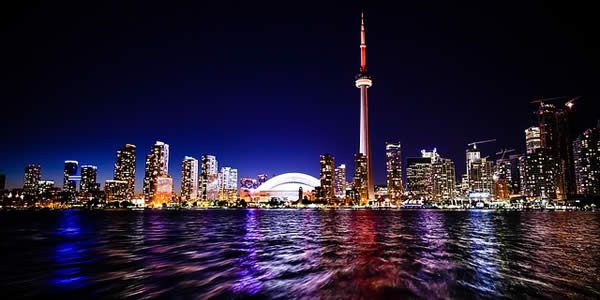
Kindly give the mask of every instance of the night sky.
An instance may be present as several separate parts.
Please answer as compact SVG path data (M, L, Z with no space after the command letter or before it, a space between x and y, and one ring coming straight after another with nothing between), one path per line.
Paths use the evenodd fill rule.
M579 131L593 126L600 117L598 85L600 81L599 31L593 7L523 1L514 2L454 4L446 1L438 3L380 5L364 2L340 1L337 5L306 1L277 3L212 1L210 5L139 2L47 2L18 7L3 7L1 53L2 97L0 172L6 174L8 187L22 187L24 166L29 163L42 164L42 177L62 185L63 160L71 159L99 166L99 182L112 177L115 151L125 143L138 145L136 190L141 190L145 156L156 139L171 144L170 172L179 191L181 159L186 155L198 158L205 153L216 154L220 166L238 167L241 177L262 173L304 172L317 177L319 153L333 153L338 163L348 164L348 178L352 175L352 158L359 144L359 90L354 87L354 77L359 67L359 11L365 10L367 30L367 63L375 83L369 94L374 176L378 184L385 182L384 141L402 141L404 158L419 155L420 149L436 147L441 155L455 160L458 175L464 171L464 153L467 142L495 138L499 142L482 146L483 155L493 155L500 148L524 149L524 129L535 124L535 105L528 103L535 98L574 95L585 96L577 103Z

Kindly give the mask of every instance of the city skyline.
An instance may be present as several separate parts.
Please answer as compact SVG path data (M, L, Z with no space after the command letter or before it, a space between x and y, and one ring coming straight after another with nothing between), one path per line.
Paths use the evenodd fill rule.
M265 27L259 38L264 39L282 32L267 25L276 21L283 22L285 32L295 38L285 37L284 47L290 54L272 57L272 62L258 71L273 80L270 70L292 75L304 69L288 62L304 56L308 61L332 59L331 66L316 74L321 78L317 84L322 95L315 99L335 114L344 116L325 121L324 116L312 109L315 104L305 101L311 97L303 91L296 99L310 108L301 112L305 118L319 122L289 122L286 112L298 105L287 106L271 98L295 99L291 94L301 91L294 82L306 82L299 76L285 82L277 80L266 83L278 92L264 99L258 97L264 92L245 86L244 93L216 96L241 106L207 122L218 124L236 118L246 117L220 131L213 126L192 125L193 133L205 127L208 137L186 141L179 120L185 125L193 124L178 115L194 120L195 115L189 115L182 101L197 106L200 113L206 107L218 111L223 108L214 102L215 95L195 102L200 90L173 89L173 81L166 80L163 86L174 93L163 93L161 97L149 97L144 88L122 89L114 86L110 89L122 100L125 95L132 97L148 97L154 104L174 98L167 115L171 122L143 126L137 125L146 119L145 108L136 101L122 104L134 115L129 119L112 112L109 127L105 119L90 118L105 135L92 128L84 135L76 128L82 121L77 118L63 119L61 124L49 122L44 118L22 128L14 126L4 131L12 141L1 158L0 173L7 174L7 188L23 187L23 166L39 163L42 167L42 178L52 180L61 186L64 160L76 160L81 164L97 166L97 182L101 183L112 178L116 150L128 143L137 146L135 190L141 192L144 173L144 155L157 139L171 145L171 173L177 191L180 180L178 164L186 156L200 157L208 152L240 170L240 177L254 177L260 173L277 174L297 172L318 176L320 167L316 161L321 153L333 153L338 164L353 165L353 155L358 147L356 135L358 108L355 88L348 84L356 72L357 21L360 9L351 5L336 14L326 8L321 12L299 15L294 14L288 23L273 17L260 15L257 21ZM530 89L523 88L520 81L501 81L510 92L513 85L517 96L507 96L488 86L473 86L478 91L451 107L448 102L461 97L457 90L449 89L455 93L433 95L426 89L411 89L392 73L415 74L409 65L402 66L389 53L405 49L391 39L397 34L416 34L392 25L393 21L407 22L379 7L365 9L370 31L370 69L376 72L378 85L370 105L373 163L373 173L376 184L385 184L385 140L401 141L403 148L403 161L418 154L420 149L436 147L457 164L456 175L464 173L462 159L467 143L486 138L497 138L496 144L482 146L483 153L492 154L501 148L514 148L525 154L522 131L538 124L532 112L538 107L528 102L541 97L574 93L587 95L575 104L584 108L578 110L578 135L585 129L594 127L598 115L594 113L596 98L588 96L585 82L592 81L592 73L584 77L570 73L573 78L567 79L559 74L557 79L532 81L538 86ZM211 68L227 67L228 74L216 73L221 87L230 86L240 90L234 79L248 70L250 66L213 63ZM196 83L203 66L197 57L185 57L193 61L188 73L182 72L182 65L174 62L179 79L193 78ZM95 85L94 81L76 82L72 88L76 93L64 92L63 96L69 98L81 93L91 95L96 89L85 85ZM290 41L302 43L314 39L318 40L303 52L292 51ZM297 24L311 24L316 27L308 34L303 34L293 27ZM44 78L50 71L25 66L33 75ZM265 137L276 137L265 152L258 141ZM143 61L167 59L167 53L158 53L144 57ZM93 108L81 104L73 106L74 112L82 114ZM63 99L48 92L37 92L40 99ZM192 40L203 40L202 30L190 32ZM550 88L559 79L564 80L564 91ZM132 120L127 136L120 134L120 127ZM91 98L114 104L109 94ZM79 70L63 73L64 79L84 73ZM430 86L449 90L445 83L438 81ZM235 34L235 27L226 27L222 33ZM249 55L235 51L237 59L247 59ZM424 55L416 57L422 61L440 57ZM31 96L29 92L17 91L18 98ZM22 83L26 87L35 86L36 79ZM473 78L466 77L460 85L473 83ZM47 58L51 65L63 56ZM295 136L304 132L303 141L295 141ZM441 115L442 111L454 108L453 114ZM481 110L490 112L483 117L474 113ZM282 62L289 69L282 70L275 65ZM428 83L421 76L411 82ZM174 31L184 24L169 24ZM419 100L434 107L427 108L418 104ZM488 93L500 95L487 95L492 100L479 100ZM498 118L508 111L513 112L510 117ZM322 135L314 134L322 128L328 129ZM464 126L472 123L478 123L489 126ZM48 136L39 133L40 126L45 129ZM274 131L272 122L283 127ZM579 68L584 68L576 62L566 61ZM60 117L64 113L48 108ZM341 57L334 60L329 51ZM192 42L189 48L196 49L198 45ZM94 52L99 59L104 57L102 53ZM220 43L226 49L234 45ZM42 113L34 108L34 117ZM502 94L506 102L497 100ZM322 121L324 126L311 125ZM548 29L547 34L559 34ZM521 72L513 71L515 75L523 76ZM467 67L474 62L465 60ZM463 71L455 68L455 75ZM18 113L8 119L20 117ZM331 127L335 122L342 126ZM267 44L266 49L277 44ZM135 65L125 65L130 70ZM87 64L88 72L94 70ZM329 22L324 16L333 17ZM114 107L107 105L100 110ZM449 71L447 64L442 70Z

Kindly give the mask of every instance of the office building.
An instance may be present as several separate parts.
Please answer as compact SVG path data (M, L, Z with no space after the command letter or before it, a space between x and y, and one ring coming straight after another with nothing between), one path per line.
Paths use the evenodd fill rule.
M545 148L538 148L531 153L527 153L521 157L521 184L522 194L531 199L539 199L543 198L552 199L556 199L559 189L556 183L560 171L551 151Z
M387 190L389 199L393 201L397 201L401 199L402 194L403 190L402 169L401 144L400 141L396 143L386 143L386 176Z
M218 200L219 194L218 166L218 164L215 155L202 155L201 160L200 189L200 198L204 201L211 201Z
M150 153L146 157L144 183L144 197L147 204L156 202L154 198L156 193L156 187L159 186L158 178L168 177L169 148L169 145L163 142L157 141L151 148Z
M369 204L368 193L368 180L367 167L368 161L366 155L362 153L358 153L354 155L354 166L355 168L353 181L354 185L354 188L356 191L359 199L358 204L364 206Z
M526 142L526 152L529 153L533 153L535 149L540 148L541 146L541 139L540 128L538 127L532 126L534 127L530 127L525 130Z
M41 166L37 164L30 164L25 167L24 176L23 194L27 196L36 196L38 193L38 185L41 178Z
M347 184L346 171L346 164L342 164L335 168L334 181L334 192L336 197L340 198L344 198L346 193Z
M413 198L426 199L430 199L433 191L432 180L432 157L409 157L407 160L406 173L407 171L407 190Z
M575 172L577 194L588 196L596 196L600 195L600 121L597 127L589 129L585 131L577 137L573 144Z
M77 182L76 178L79 164L78 161L70 160L64 161L63 184L63 191L71 195L71 196L75 194L77 190Z
M453 161L449 159L443 158L437 158L435 162L432 163L432 199L437 202L442 202L454 199L454 193L456 186L456 181L455 166Z
M99 191L99 186L97 182L97 167L92 165L82 165L81 170L80 193L89 193Z
M183 200L187 200L196 199L198 196L198 186L199 182L198 173L198 160L192 157L186 156L182 162L181 188L181 196Z
M133 199L135 190L136 164L136 146L131 144L125 144L123 148L117 150L117 158L114 167L114 180L119 181L123 181L127 182L124 193L126 199Z
M322 189L322 193L321 198L330 201L335 198L335 191L334 187L335 179L335 167L334 156L330 154L321 154L320 157L320 185Z

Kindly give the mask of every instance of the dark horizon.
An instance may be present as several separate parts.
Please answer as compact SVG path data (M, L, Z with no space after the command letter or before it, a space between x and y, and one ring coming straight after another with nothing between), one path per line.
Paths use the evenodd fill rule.
M344 7L322 4L316 8L305 2L291 7L254 3L233 8L229 4L193 5L189 7L142 3L98 4L94 8L82 3L42 3L12 11L3 27L5 46L2 51L4 112L1 124L5 142L0 158L0 174L7 174L7 188L22 187L24 167L30 163L42 164L42 178L54 180L61 187L63 162L70 159L98 166L98 183L112 177L116 150L126 143L137 145L136 191L141 190L145 156L157 139L170 144L170 173L179 191L181 161L186 154L197 159L204 153L216 155L219 165L239 168L239 177L254 177L259 173L278 174L295 171L317 176L320 153L332 153L338 164L348 164L347 178L352 177L352 155L358 151L359 91L353 85L359 66L359 23L361 10L365 12L369 70L375 81L369 92L371 143L375 181L378 185L385 181L384 142L401 141L404 159L419 155L419 150L436 147L441 155L455 160L457 180L464 171L464 152L468 142L497 138L497 143L481 145L484 157L504 148L515 148L519 154L525 150L524 129L536 124L534 99L559 96L584 96L577 103L576 133L595 126L600 117L597 87L600 77L599 46L591 7L538 2L507 4L480 3L462 6L449 3L382 6L348 1Z

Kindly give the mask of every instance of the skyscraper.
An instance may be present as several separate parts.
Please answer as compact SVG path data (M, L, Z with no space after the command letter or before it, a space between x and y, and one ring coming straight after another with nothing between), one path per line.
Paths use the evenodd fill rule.
M192 157L186 156L182 162L181 188L181 195L182 199L187 200L193 199L197 198L198 194L198 182L199 184L198 175L198 160Z
M400 200L403 191L402 172L401 142L395 143L386 143L386 177L387 189L389 197L392 201Z
M359 199L359 205L368 205L368 198L367 196L368 192L367 167L368 161L366 155L361 153L357 153L354 157L354 165L355 169L353 181L354 181L354 189L357 191Z
M238 170L230 167L222 167L218 175L219 185L219 199L231 202L237 200L238 176Z
M204 201L210 201L217 200L219 195L218 168L218 164L215 156L211 155L202 155L201 162L200 189L200 198Z
M487 158L480 158L470 163L470 170L468 174L469 182L469 191L479 193L489 193L490 197L494 195L493 168L493 162L488 160Z
M80 193L88 193L98 191L99 187L97 183L97 167L92 165L81 165L81 172Z
M117 158L114 167L114 179L118 181L123 181L127 182L124 193L126 199L132 199L134 196L135 183L136 167L136 146L131 144L125 144L123 148L117 150ZM117 185L122 186L120 183Z
M122 180L106 180L104 190L106 197L107 202L115 201L119 201L127 199L128 186L129 182Z
M527 153L533 153L534 150L541 147L541 139L540 128L538 127L532 126L534 127L530 127L525 130L526 142L526 147Z
M559 172L558 165L549 149L543 148L538 148L531 153L527 153L521 157L521 184L522 194L530 198L534 198L545 197L553 199L556 197L558 190L556 183L556 178Z
M588 129L578 136L573 144L574 154L575 171L577 194L588 196L595 196L600 195L600 121L597 127Z
M366 195L361 193L361 197L365 197L366 201L371 201L375 200L371 158L368 113L368 90L372 85L372 79L367 71L366 60L366 41L364 19L364 17L361 13L361 41L360 45L361 53L361 63L358 75L356 77L355 83L356 87L360 89L361 106L360 115L360 146L359 153L364 155L366 160L365 181L366 179Z
M432 157L409 157L407 160L407 191L417 198L431 199L432 189L433 191L432 180Z
M147 203L152 202L155 195L158 178L168 176L169 147L169 145L159 141L157 141L151 148L151 152L146 157L146 161L144 181L144 196Z
M30 164L25 167L24 176L24 180L23 191L25 195L30 196L36 196L38 193L38 186L41 179L41 166L37 164Z
M346 174L346 164L342 164L335 168L334 181L334 190L335 196L341 198L345 197L346 187L347 187Z
M320 157L320 185L322 189L322 198L328 201L330 201L335 198L335 191L334 187L335 179L335 167L334 156L330 154L321 154Z
M569 195L576 193L575 182L575 175L572 150L572 141L573 139L571 129L573 102L572 100L565 104L563 108L558 108L553 105L548 103L540 102L540 106L537 112L539 121L541 143L541 147L546 148L557 164L559 169L556 175L556 197L559 199L564 199Z
M453 199L456 183L455 166L453 161L449 159L443 158L438 158L432 165L432 199L439 202L443 201L447 201Z
M77 188L76 181L72 178L77 175L78 165L78 161L70 160L68 160L64 162L63 185L63 190L73 196L76 192L76 186Z

